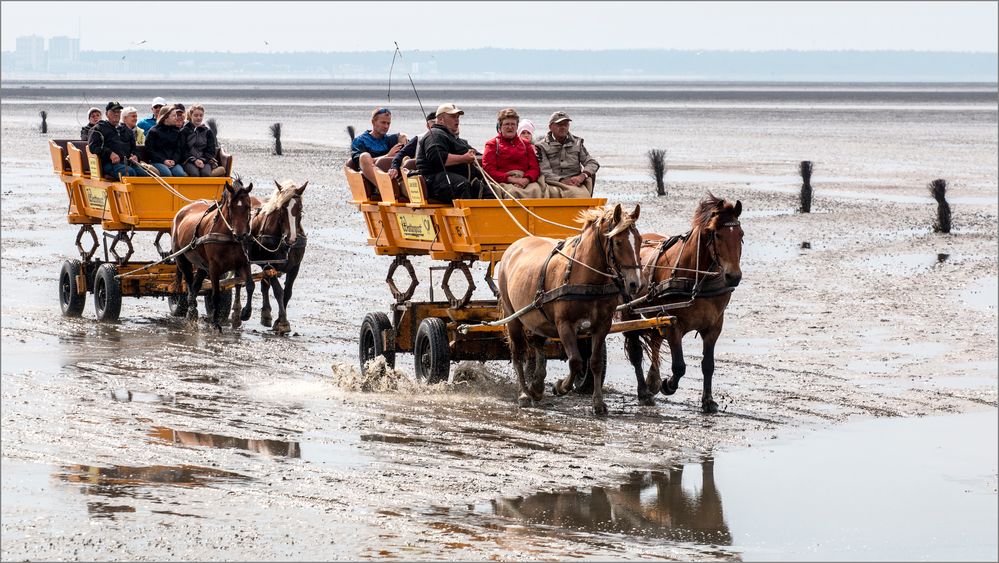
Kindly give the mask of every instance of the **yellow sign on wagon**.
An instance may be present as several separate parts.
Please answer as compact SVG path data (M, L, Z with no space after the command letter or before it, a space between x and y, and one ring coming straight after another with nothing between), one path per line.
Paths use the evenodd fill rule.
M416 240L432 242L436 239L437 234L430 215L425 215L398 213L396 216L402 237L408 240Z
M103 188L97 188L87 185L83 186L85 192L88 204L95 209L104 209L106 204L107 196L107 190Z
M420 179L417 177L408 177L406 182L408 195L411 203L416 204L420 204L424 203L420 183Z

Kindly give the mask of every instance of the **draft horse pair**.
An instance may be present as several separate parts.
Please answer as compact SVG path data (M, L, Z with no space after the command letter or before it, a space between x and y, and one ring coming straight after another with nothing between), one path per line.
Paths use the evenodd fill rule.
M559 337L568 357L570 375L554 384L553 394L566 394L579 379L581 390L591 389L594 413L607 414L602 394L605 339L619 304L631 301L641 313L625 312L622 317L654 316L668 310L676 321L665 329L672 356L673 375L663 383L659 371L659 353L664 339L657 329L626 333L625 349L636 374L639 402L651 406L655 393L674 394L685 371L681 338L690 331L697 331L704 341L702 410L715 413L718 407L711 394L711 381L714 369L714 347L723 325L725 308L742 275L740 264L743 234L738 218L743 206L708 194L697 206L689 233L674 238L652 233L640 236L635 226L640 210L638 205L630 216L622 213L619 205L612 210L586 212L580 218L584 225L582 233L563 242L541 237L528 237L515 242L506 252L499 271L500 303L506 316L525 310L529 311L506 324L514 367L520 384L519 405L528 406L542 397L546 375L544 345L546 339ZM586 371L579 333L583 327L590 331L590 352ZM643 377L643 352L648 350L652 364L647 377Z
M287 275L284 291L276 278L261 279L263 303L261 321L266 327L271 325L271 309L267 291L272 288L279 308L279 318L273 329L281 335L291 331L286 315L287 303L304 254L306 235L301 226L302 209L301 196L308 182L299 187L289 181L282 183L275 181L278 190L269 198L262 200L249 196L254 184L244 185L238 176L231 184L227 183L219 202L195 201L179 210L173 221L171 232L172 249L176 256L178 289L182 279L187 285L188 319L198 319L197 295L206 277L211 281L212 291L205 299L211 325L221 332L222 309L221 277L227 272L234 271L246 289L246 306L240 307L240 291L236 291L232 319L232 328L237 328L251 317L254 285L250 264L259 264L265 268L273 268Z

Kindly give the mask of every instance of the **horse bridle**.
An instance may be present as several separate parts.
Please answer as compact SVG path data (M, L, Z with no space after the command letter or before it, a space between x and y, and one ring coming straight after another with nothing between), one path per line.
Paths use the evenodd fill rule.
M296 243L291 243L289 235L284 234L282 229L282 235L259 235L254 234L251 227L250 235L257 244L266 251L275 254L284 246L289 250L295 246L298 240L306 237L305 233L296 233ZM287 205L287 214L281 214L278 221L278 225L282 226L287 219L289 224L294 225L291 206ZM274 239L277 238L277 246L272 249L267 247L261 239ZM297 200L299 205L301 205L301 195L297 195L290 197L287 203ZM259 207L254 210L254 217L259 216L262 211L262 207ZM296 231L300 230L300 224L294 228ZM262 222L259 229L263 230L263 224Z
M608 229L607 233L598 231L598 236L601 236L606 241L603 245L603 249L610 274L612 274L612 279L624 299L626 300L632 298L626 291L624 285L624 270L637 269L641 275L642 264L639 257L637 265L620 265L615 258L612 246L612 241L609 235L612 229ZM633 224L628 230L634 229Z

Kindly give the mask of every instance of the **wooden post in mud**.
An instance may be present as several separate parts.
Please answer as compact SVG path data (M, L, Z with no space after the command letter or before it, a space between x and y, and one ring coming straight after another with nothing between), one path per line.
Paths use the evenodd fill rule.
M217 122L214 118L210 118L205 122L217 140L218 134L218 126Z
M951 229L951 209L946 199L946 194L947 182L943 179L936 179L929 184L928 187L931 194L938 203L937 214L937 218L933 226L933 232L950 233Z
M666 158L666 150L655 148L649 150L647 154L650 164L650 168L657 185L657 196L666 196L664 177L667 169Z
M812 194L813 190L810 181L813 170L813 163L810 161L800 161L799 169L803 182L800 193L800 204L799 211L802 213L810 213L811 207Z
M47 111L41 110L39 114L41 118L41 123L40 130L42 134L47 134Z
M275 155L282 155L281 136L281 122L270 125L270 131L275 140Z

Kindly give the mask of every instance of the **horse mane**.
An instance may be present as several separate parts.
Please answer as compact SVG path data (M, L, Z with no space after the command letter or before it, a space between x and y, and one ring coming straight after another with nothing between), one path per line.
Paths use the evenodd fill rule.
M704 230L713 228L713 223L717 218L726 213L734 213L735 205L723 198L718 198L708 191L706 196L700 201L697 208L691 225L693 230Z
M584 230L594 223L600 224L604 221L609 221L613 219L614 207L601 208L585 209L579 212L576 221L583 224ZM622 212L621 220L607 236L612 237L631 227L634 222L630 214Z
M261 206L261 214L266 215L279 210L290 200L296 196L296 192L297 186L290 180L286 180L281 183L282 189L277 191Z

